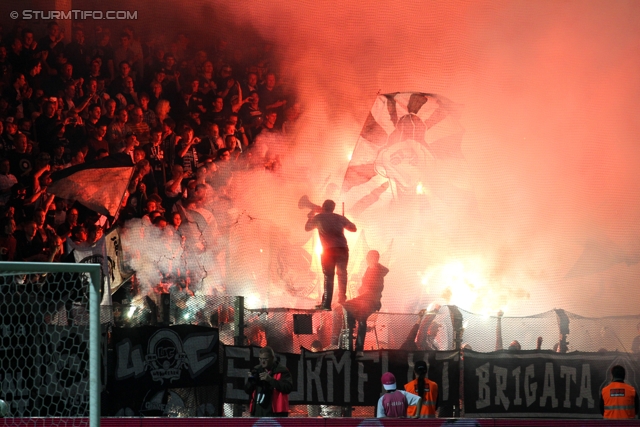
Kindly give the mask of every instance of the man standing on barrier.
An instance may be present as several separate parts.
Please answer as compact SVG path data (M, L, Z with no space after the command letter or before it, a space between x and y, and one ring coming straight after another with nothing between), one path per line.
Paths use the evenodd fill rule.
M339 290L339 302L343 303L346 299L347 281L347 266L349 258L348 244L344 234L345 229L352 232L357 231L356 225L343 216L334 213L336 203L332 200L325 200L319 213L316 208L311 210L308 215L308 220L305 226L306 232L317 228L323 249L321 261L324 277L324 292L321 304L315 308L330 311L333 293L335 275L337 270Z
M263 347L259 353L259 365L255 366L249 373L249 377L248 381L245 385L245 392L250 395L250 413L252 417L287 417L289 412L289 405L288 394L293 390L293 382L291 374L287 368L279 364L271 347Z
M355 348L356 351L363 351L367 328L367 320L371 314L380 310L381 304L382 292L384 288L384 278L390 270L388 268L379 263L380 255L377 250L372 250L367 253L366 260L368 267L362 279L362 284L358 291L359 296L343 303L343 307L347 314L347 320L349 332L349 339L351 339L352 331L357 319L358 327Z
M615 365L611 370L612 380L609 385L602 389L600 400L600 411L605 419L635 419L640 408L640 402L636 391L634 387L624 382L626 374L625 368L619 365Z

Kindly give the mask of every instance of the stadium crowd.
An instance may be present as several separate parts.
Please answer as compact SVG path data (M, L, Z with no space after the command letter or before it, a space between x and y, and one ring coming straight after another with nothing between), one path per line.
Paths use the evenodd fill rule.
M163 41L159 38L140 39L131 25L116 29L97 27L87 35L82 27L73 27L72 37L66 37L57 22L48 22L45 34L36 34L20 20L9 32L0 27L0 178L0 261L67 261L72 244L97 242L107 228L134 218L145 218L158 227L179 227L184 220L183 209L202 198L208 182L221 194L237 169L262 168L275 173L279 167L279 157L268 146L258 143L260 135L290 133L301 111L293 92L278 81L272 45L241 48L220 38L211 48L199 45L183 33L175 35L174 41ZM103 216L71 200L62 199L48 192L52 173L76 165L97 160L117 153L126 153L136 166L117 218Z

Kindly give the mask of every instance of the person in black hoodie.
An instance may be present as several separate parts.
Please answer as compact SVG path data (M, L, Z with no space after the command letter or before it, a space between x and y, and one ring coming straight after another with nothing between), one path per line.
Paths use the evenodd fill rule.
M377 250L372 250L367 253L366 259L368 267L362 279L362 284L358 291L358 296L343 303L343 307L347 314L347 319L349 330L352 330L356 322L358 323L358 328L355 349L357 351L363 351L367 328L367 320L371 314L380 310L382 293L384 286L384 278L389 272L388 268L379 263L380 254Z

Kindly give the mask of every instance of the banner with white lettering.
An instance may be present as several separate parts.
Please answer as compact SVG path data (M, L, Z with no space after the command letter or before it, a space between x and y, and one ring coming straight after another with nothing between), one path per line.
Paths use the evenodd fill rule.
M158 327L146 326L134 328L114 328L112 336L115 361L115 366L109 376L108 390L110 406L109 415L124 416L138 415L151 416L209 416L220 415L218 393L220 379L218 362L219 342L218 329L189 325L177 325L169 327Z
M549 351L533 351L501 351L489 353L464 352L464 408L467 417L541 417L600 418L599 402L601 389L610 381L610 369L615 365L623 365L627 372L626 381L637 388L640 383L640 365L626 353L591 353L575 352L563 354Z
M439 384L441 408L441 416L452 416L454 406L459 404L459 381L460 377L458 352L452 351L434 352L372 351L360 352L341 350L314 352L303 350L301 354L277 353L280 363L286 366L292 374L294 385L293 391L289 396L289 403L295 404L375 406L383 390L380 380L383 373L388 371L395 374L399 390L412 379L414 362L418 360L425 360L429 367L428 377ZM258 364L259 347L237 347L225 346L223 368L226 375L224 382L224 401L228 403L246 403L250 397L243 391L249 371Z

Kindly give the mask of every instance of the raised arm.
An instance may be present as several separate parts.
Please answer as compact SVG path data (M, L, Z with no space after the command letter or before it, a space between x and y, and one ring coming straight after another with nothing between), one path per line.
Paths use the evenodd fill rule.
M344 228L349 231L354 232L358 231L357 230L357 228L355 224L350 221L345 217L346 224Z
M305 231L310 231L317 227L315 220L314 221L315 216L315 212L313 211L311 211L308 215L308 219L305 225Z

